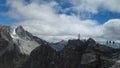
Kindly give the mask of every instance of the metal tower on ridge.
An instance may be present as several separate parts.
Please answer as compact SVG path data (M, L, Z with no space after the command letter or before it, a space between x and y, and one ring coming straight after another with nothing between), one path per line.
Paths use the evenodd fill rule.
M80 34L78 34L78 38L80 41Z

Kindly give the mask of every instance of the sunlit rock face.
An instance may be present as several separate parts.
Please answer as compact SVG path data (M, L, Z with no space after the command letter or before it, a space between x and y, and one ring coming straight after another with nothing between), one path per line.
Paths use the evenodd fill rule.
M32 51L30 56L28 60L27 59L26 64L25 62L21 68L56 68L56 61L55 60L57 56L55 55L57 54L55 50L52 48L46 43L47 44L43 44Z
M32 34L25 30L24 29L22 26L18 26L17 28L13 29L12 34L11 32L11 37L12 37L15 44L19 46L21 53L28 55L31 55L29 54L33 51L32 50L41 45L41 43L47 42L37 37L32 35Z
M24 29L22 26L18 26L18 27L13 29L9 26L4 25L0 25L0 56L6 52L7 50L8 52L14 50L14 48L17 48L15 49L21 53L21 54L30 55L30 54L32 51L33 50L37 47L41 45L42 43L46 43L47 42L37 37L32 35L32 34L25 30Z

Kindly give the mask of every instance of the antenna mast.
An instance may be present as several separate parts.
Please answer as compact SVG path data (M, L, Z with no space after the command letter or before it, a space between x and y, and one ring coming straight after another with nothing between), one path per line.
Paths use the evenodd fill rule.
M78 34L78 38L80 41L80 34Z

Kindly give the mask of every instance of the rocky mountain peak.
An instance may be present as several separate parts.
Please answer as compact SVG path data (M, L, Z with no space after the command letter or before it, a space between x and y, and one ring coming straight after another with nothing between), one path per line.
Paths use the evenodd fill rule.
M22 26L19 26L14 30L14 32L13 32L14 34L11 34L12 37L14 41L14 43L19 46L21 53L29 55L33 49L34 49L42 44L41 43L44 43L45 41L44 41L41 39L40 38L33 35L30 32L26 31ZM15 34L15 35L14 35Z
M6 64L8 61L13 61L15 58L17 58L17 56L19 56L18 54L20 54L20 52L18 46L14 44L13 40L12 40L12 38L10 34L12 30L12 28L10 26L0 25L0 63L1 65L0 65L0 68L6 68L5 66L8 66L6 65L4 66L4 64ZM1 64L1 61L3 64ZM10 62L11 64L12 62ZM2 67L3 65L4 67ZM4 63L3 62L4 62Z
M15 30L16 34L20 36L25 36L25 31L23 27L22 26L18 26Z
M95 46L96 45L96 41L94 39L90 38L86 41L86 44L89 46Z
M21 25L17 27L16 30L17 31L21 32L25 31L23 27Z
M15 29L16 34L21 38L25 40L32 40L32 36L34 36L32 34L25 30L24 29L21 25L19 26Z
M0 23L0 31L4 31L2 30L9 32L10 32L11 28L10 26L2 25Z
M10 35L11 27L10 26L0 25L0 37L8 41L10 41L12 39Z

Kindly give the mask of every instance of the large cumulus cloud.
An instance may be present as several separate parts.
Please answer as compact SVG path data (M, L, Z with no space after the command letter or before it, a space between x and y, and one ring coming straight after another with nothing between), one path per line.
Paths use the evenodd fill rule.
M119 9L120 3L119 5L120 1L120 0L108 0L110 1L106 0L68 0L73 6L71 8L78 12L87 12L94 13L92 14L98 13L100 8L108 10L114 12L120 13L120 7Z
M103 28L104 36L102 37L109 39L113 39L113 40L117 39L120 40L120 19L112 19L110 20L103 25L104 30Z
M48 3L44 3L41 1L38 2L38 0L32 0L31 3L27 3L27 5L24 0L8 0L6 4L10 6L10 11L6 14L11 17L19 20L20 21L14 24L15 26L20 25L24 26L24 28L33 34L38 36L46 40L51 41L55 41L57 40L74 38L80 33L82 37L88 37L99 38L112 39L112 38L116 39L120 39L120 37L118 37L120 33L119 34L120 20L118 19L116 19L110 20L104 24L100 25L97 21L93 20L83 20L78 16L82 16L83 15L76 16L78 15L72 14L73 15L59 14L57 13L58 9L58 8L55 7L59 5L60 4L53 0ZM93 13L97 13L100 5L103 5L104 7L105 8L110 5L111 7L111 2L114 3L114 0L110 0L110 4L108 1L105 5L105 2L102 0L100 2L95 0L71 0L71 1L74 6L70 7L71 10L71 8L76 11L76 10L77 8L80 10L77 10L79 12L85 11ZM119 9L116 9L116 6L112 6L111 8L107 8L108 10L113 11L119 12ZM82 4L80 5L79 6L79 1ZM119 5L118 3L117 5Z

